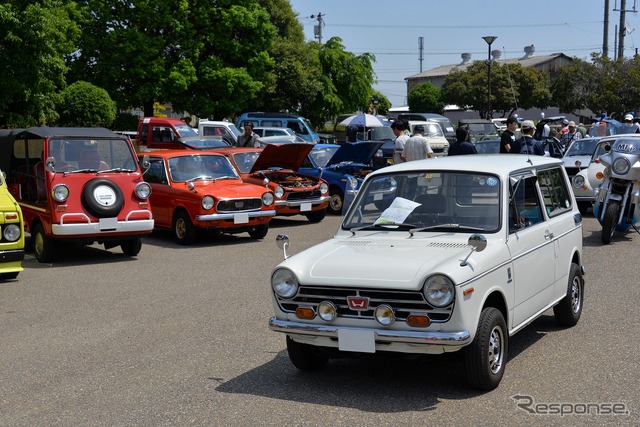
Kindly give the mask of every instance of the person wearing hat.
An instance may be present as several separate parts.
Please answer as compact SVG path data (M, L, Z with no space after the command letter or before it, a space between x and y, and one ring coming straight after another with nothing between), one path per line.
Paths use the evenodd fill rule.
M405 142L401 158L404 161L420 160L433 157L433 153L428 140L424 135L425 129L423 125L416 125L413 130L415 134Z
M510 153L517 154L525 154L544 155L544 150L540 144L532 137L535 132L535 126L532 120L525 120L522 124L521 129L522 137L514 142L511 147Z
M568 121L568 131L561 136L560 141L562 145L564 150L566 151L572 142L581 138L581 133L577 129L576 123L573 121Z
M568 128L569 120L565 119L563 119L562 122L562 126L563 126L560 131L560 132L562 135L568 132Z
M634 117L631 113L627 113L624 118L624 122L623 133L640 133L640 128L637 123L634 123Z

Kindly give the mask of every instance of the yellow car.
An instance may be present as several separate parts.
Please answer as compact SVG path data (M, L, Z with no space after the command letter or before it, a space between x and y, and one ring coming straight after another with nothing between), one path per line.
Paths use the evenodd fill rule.
M24 246L25 244L22 212L19 205L9 191L6 184L4 172L0 172L0 275L0 280L14 279L18 276L19 272L23 271L22 264L24 257Z

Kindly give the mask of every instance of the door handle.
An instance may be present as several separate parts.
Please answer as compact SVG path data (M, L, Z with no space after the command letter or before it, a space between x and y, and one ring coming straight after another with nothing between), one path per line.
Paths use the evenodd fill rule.
M553 239L554 235L554 234L550 232L547 229L545 232L544 238L547 240Z

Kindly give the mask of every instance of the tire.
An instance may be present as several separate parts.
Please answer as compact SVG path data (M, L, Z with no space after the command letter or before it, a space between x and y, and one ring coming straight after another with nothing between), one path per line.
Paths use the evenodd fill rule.
M179 244L184 245L190 245L194 243L197 235L197 231L195 226L192 223L187 213L183 211L177 211L174 216L173 227L174 237Z
M320 210L314 211L305 215L310 222L315 223L321 222L325 217L326 215L327 209L322 209Z
M326 364L329 359L327 355L323 354L315 347L311 345L298 343L294 341L288 336L286 338L287 351L291 362L296 368L302 371L308 372L321 370Z
M105 179L95 179L88 182L85 186L82 192L81 198L83 206L89 213L98 218L105 218L116 217L121 210L124 204L124 197L121 189L112 181Z
M8 280L12 280L17 278L19 274L19 272L12 272L10 273L4 273L0 274L0 280L4 280L2 281Z
M340 215L342 211L344 202L344 196L342 192L338 189L331 189L330 192L330 202L327 208L328 212L334 215Z
M257 239L262 239L267 235L269 227L269 226L270 225L267 223L260 225L249 231L249 234L252 238Z
M142 238L132 239L123 241L120 245L123 253L128 256L137 256L142 248Z
M499 385L504 373L508 351L508 334L504 317L498 309L492 307L488 307L483 309L479 319L478 328L474 340L465 350L465 366L469 383L475 388L486 391L495 389Z
M610 244L612 238L615 232L618 216L620 205L615 202L610 202L606 207L603 219L602 224L601 240L603 244Z
M56 243L55 239L47 237L41 224L36 224L33 228L31 235L33 253L37 260L42 263L47 263L52 261L55 259Z
M553 308L555 318L558 323L563 326L570 327L576 325L580 318L583 306L584 290L584 280L580 268L576 263L571 263L566 296L556 305Z

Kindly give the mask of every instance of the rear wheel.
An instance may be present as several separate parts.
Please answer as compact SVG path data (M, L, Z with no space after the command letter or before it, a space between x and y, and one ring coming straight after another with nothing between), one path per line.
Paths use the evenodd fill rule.
M322 369L326 364L329 358L328 356L323 354L314 346L306 344L298 343L287 336L286 339L287 351L292 364L301 371L316 371Z
M342 211L344 200L344 196L342 192L338 189L332 189L330 192L330 202L327 211L332 214L336 215L340 215Z
M136 256L140 252L142 245L142 238L133 239L124 241L120 244L122 250L125 255L130 256Z
M268 223L266 223L255 227L254 229L249 231L249 234L252 238L257 239L262 239L267 235L269 227Z
M584 281L581 272L580 267L573 262L571 265L566 296L553 308L555 319L560 325L570 327L576 325L580 318L583 306L584 286Z
M620 207L618 203L614 202L609 202L606 209L603 219L602 224L601 240L603 244L610 244L612 238L615 232Z
M177 242L182 245L188 245L193 244L196 238L197 232L196 227L192 223L187 213L183 211L179 211L174 214L173 228L174 236Z
M46 236L42 224L38 224L34 226L31 234L34 257L41 263L51 262L55 258L56 244L55 240Z

